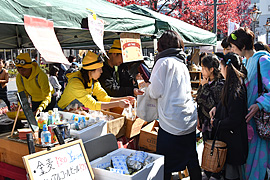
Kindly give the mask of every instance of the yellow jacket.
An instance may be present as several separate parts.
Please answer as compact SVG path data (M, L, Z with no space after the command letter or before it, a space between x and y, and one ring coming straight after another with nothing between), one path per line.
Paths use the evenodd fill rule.
M42 71L36 62L32 62L32 72L29 78L28 79L22 76L18 73L16 77L16 83L18 90L18 92L24 91L28 97L28 95L30 95L32 99L32 101L37 102L42 101L38 109L41 111L45 109L51 101L52 94L54 93L54 90L48 80L48 76Z
M92 110L101 110L101 102L97 102L99 101L106 102L110 102L111 98L107 94L105 90L103 89L98 81L94 83L93 91L91 87L92 83L92 79L91 82L87 85L91 88L85 88L81 80L83 80L80 70L76 72L67 74L68 79L68 83L61 97L61 98L58 102L58 106L63 109L67 107L72 101L76 99L80 102L87 108L91 109ZM92 94L96 97L98 101L95 100L92 96Z

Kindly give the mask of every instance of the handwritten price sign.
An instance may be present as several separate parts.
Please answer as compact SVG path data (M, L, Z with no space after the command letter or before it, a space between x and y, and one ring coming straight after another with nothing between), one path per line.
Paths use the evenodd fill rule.
M129 62L134 61L143 60L142 49L141 45L140 34L136 33L121 33L120 36L121 47L122 49L123 62Z
M87 156L81 140L66 144L56 147L49 151L45 150L40 152L23 157L24 163L27 170L29 174L30 179L37 180L53 180L57 179L62 180L76 180L89 179L93 179L93 175L91 167Z

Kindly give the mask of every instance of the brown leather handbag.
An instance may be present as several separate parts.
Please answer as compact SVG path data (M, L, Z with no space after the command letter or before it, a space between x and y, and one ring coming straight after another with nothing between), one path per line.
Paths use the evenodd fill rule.
M220 123L220 121L219 120L217 130L214 137L214 140L209 140L205 141L204 146L202 157L202 166L201 164L202 169L215 173L217 173L221 171L224 165L226 160L227 150L227 144L221 141L216 140L216 138Z

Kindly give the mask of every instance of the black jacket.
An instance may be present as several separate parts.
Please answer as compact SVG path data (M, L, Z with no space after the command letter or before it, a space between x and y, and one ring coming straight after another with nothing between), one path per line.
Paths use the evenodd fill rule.
M101 75L99 79L99 81L104 90L108 93L109 96L116 97L130 96L134 96L134 87L136 87L136 85L133 85L133 79L129 73L128 70L127 66L125 64L121 64L118 68L119 80L119 84L117 81L117 76L114 68L112 68L106 63L104 63L104 65L102 68L103 73Z
M248 145L247 126L245 118L248 112L247 107L247 94L245 85L243 84L241 87L241 94L239 95L236 94L236 91L231 90L229 93L227 107L223 106L221 102L218 104L215 117L214 126L214 130L216 131L217 124L219 120L221 121L220 126L218 130L218 134L217 139L222 141L226 143L228 148L227 153L226 163L234 165L240 165L245 164L248 153Z
M217 106L217 105L220 101L220 97L222 89L224 85L224 79L218 78L219 79L215 79L211 84L207 83L202 86L201 84L197 92L196 102L197 100L197 111L200 124L201 129L203 127L204 127L203 132L204 132L211 126L210 123L210 117L209 113L212 108Z

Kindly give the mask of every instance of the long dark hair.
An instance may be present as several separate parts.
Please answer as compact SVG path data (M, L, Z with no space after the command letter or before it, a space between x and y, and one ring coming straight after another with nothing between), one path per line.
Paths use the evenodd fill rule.
M90 80L89 73L87 72L92 72L96 70L96 69L91 70L87 70L82 68L81 69L80 71L83 78L83 83L85 88L90 88L88 85L89 82L90 84ZM96 81L97 83L97 80L92 79L94 84Z
M176 32L171 30L168 30L164 32L160 38L158 42L158 51L161 52L167 49L172 48L179 48L184 49L184 44L182 39L180 35Z
M241 96L242 91L241 90L241 86L244 82L245 77L246 79L247 72L245 68L241 62L241 57L238 55L234 53L229 53L224 56L223 60L220 61L220 62L225 68L227 65L226 80L224 86L222 90L221 97L221 101L224 106L227 106L228 96L229 96L229 92L233 92L236 93L237 96ZM236 97L235 95L234 98Z
M59 72L59 68L54 65L52 65L51 67L50 65L49 72L50 76L56 76L56 73Z
M215 80L219 78L220 78L219 62L218 58L216 57L218 56L212 55L207 55L207 56L203 58L201 63L202 63L203 66L208 68L210 71L210 67L211 68L215 69L213 71L214 78Z

